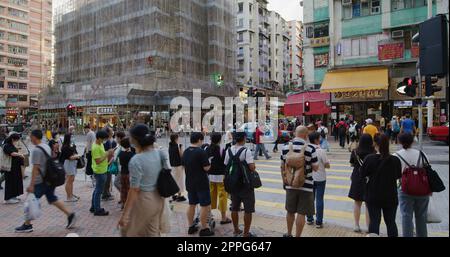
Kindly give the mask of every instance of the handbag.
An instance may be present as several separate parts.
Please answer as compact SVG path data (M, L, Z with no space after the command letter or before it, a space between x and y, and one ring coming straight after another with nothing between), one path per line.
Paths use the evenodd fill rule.
M446 188L442 180L439 176L438 174L432 167L425 155L422 151L420 151L420 155L422 159L423 167L426 171L427 172L428 180L431 191L432 192L441 192L445 190Z
M251 173L252 184L255 189L262 187L262 184L261 179L259 174L256 170L252 172Z
M436 209L434 205L434 201L432 196L431 198L430 196L429 201L427 213L427 222L428 224L433 223L441 223L442 221L442 220L439 216L437 212L435 211Z
M5 153L4 152L3 147L1 147L0 150L0 170L7 172L10 172L11 170L11 166L12 160L11 156L10 156Z
M108 167L108 173L114 175L118 175L119 171L119 164L117 159L119 158L115 158ZM121 150L119 148L119 153L118 153L119 155Z
M85 156L83 153L83 157L82 155L78 160L77 158L77 169L81 169L85 168L86 164Z
M180 189L173 177L170 169L165 169L164 166L162 155L161 151L159 151L161 162L162 167L163 167L160 172L157 181L157 188L161 197L167 198L172 196L179 192L181 190Z
M40 204L38 199L37 199L33 193L29 193L31 194L28 194L24 205L24 212L26 220L30 220L29 221L38 219L41 215L42 213Z

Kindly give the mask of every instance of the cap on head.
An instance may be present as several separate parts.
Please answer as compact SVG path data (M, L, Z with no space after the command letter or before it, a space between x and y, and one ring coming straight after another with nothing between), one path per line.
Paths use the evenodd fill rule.
M366 122L368 124L372 124L373 122L373 120L371 119L367 119Z

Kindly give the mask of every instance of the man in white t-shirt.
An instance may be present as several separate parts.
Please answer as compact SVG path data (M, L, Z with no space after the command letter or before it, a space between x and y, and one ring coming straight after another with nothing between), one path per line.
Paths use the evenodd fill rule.
M239 193L235 193L231 194L231 202L232 219L234 227L234 236L239 236L242 232L239 228L239 214L241 203L244 205L244 226L243 237L254 237L250 230L252 219L252 215L255 211L255 196L254 189L245 187ZM249 149L245 149L246 135L246 132L236 132L235 135L236 144L229 149L226 153L224 161L225 166L226 164L227 166L231 158L230 155L230 150L232 155L236 155L243 147L244 149L239 156L240 162L245 160L248 165L249 170L254 173L255 167L254 159Z
M325 150L320 147L320 133L314 133L309 135L310 144L314 146L316 150L317 158L319 167L317 171L312 173L314 184L314 195L316 207L316 228L323 228L323 220L324 200L324 196L326 184L326 173L325 169L330 168L330 162L328 158ZM314 221L314 216L311 215L307 217L308 224L312 224Z

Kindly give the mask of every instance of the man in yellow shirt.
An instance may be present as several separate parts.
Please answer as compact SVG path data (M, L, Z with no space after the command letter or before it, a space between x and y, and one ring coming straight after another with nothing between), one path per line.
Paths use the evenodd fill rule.
M96 184L92 197L92 205L89 211L96 216L106 216L110 213L104 210L100 205L100 199L106 182L108 165L108 160L114 153L113 149L106 152L103 145L103 142L108 139L108 133L103 130L99 130L96 135L96 140L92 147L91 151L92 159L92 167L94 174Z
M366 125L363 131L363 134L369 134L374 140L375 135L379 133L378 129L377 127L373 125L373 120L371 119L367 119L366 121Z

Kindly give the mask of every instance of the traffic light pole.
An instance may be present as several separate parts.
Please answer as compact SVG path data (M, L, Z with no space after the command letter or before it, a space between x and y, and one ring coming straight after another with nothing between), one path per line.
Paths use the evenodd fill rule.
M422 101L423 88L422 85L422 77L421 75L419 61L417 63L417 69L419 84L420 86L418 92L419 90L419 96L418 115L419 137L418 135L419 145L419 149L422 150L423 150L423 120Z
M433 126L433 122L434 114L433 116L434 110L434 99L428 99L427 102L427 127L431 127ZM432 11L432 0L427 0L427 13L428 19L432 18L433 14ZM422 130L420 130L421 135L422 134Z

